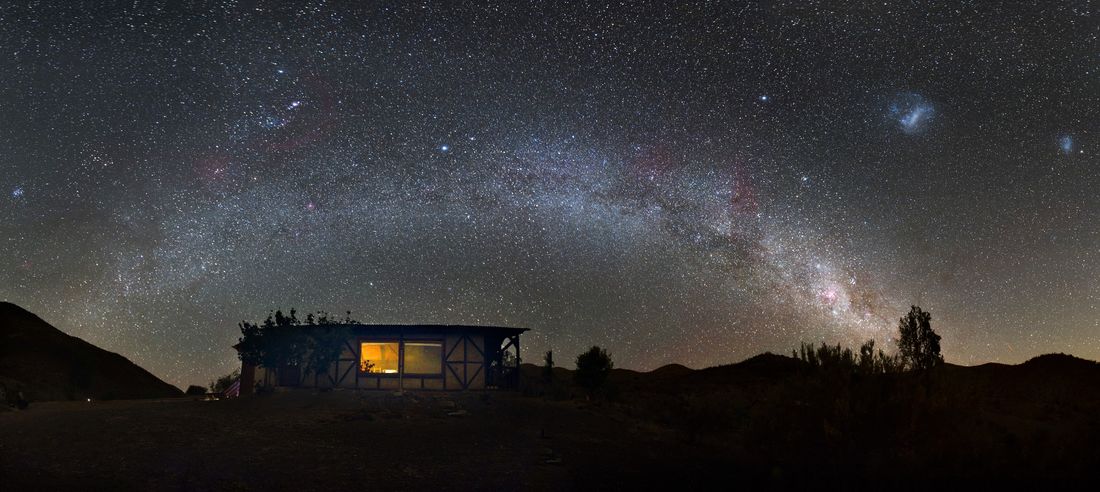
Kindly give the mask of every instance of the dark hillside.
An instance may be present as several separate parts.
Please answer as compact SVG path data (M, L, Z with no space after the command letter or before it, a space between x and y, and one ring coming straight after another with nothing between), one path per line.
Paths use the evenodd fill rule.
M0 302L0 381L10 398L17 391L23 391L28 400L123 399L169 397L182 395L179 389L161 380L122 356L99 348L78 338L67 335L35 315L11 303Z
M747 465L749 470L773 474L780 481L820 478L829 483L882 484L921 480L960 479L1001 483L1034 482L1050 476L1071 480L1087 478L1100 468L1100 456L1094 451L1100 435L1100 364L1062 354L1042 355L1019 365L991 364L970 367L945 364L928 373L870 374L813 370L797 359L764 353L739 363L694 370L680 366L641 373L631 371L614 374L604 398L593 399L593 405L676 432L685 441L709 450L716 460ZM555 385L569 387L572 372L558 368ZM554 393L583 394L578 389L557 389ZM533 365L524 369L526 375L537 374ZM528 378L528 384L538 389L542 383Z

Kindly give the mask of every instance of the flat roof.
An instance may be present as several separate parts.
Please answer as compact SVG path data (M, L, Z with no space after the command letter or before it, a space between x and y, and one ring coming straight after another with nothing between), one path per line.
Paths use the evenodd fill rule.
M381 332L477 332L508 336L517 335L530 330L529 328L477 325L420 324L353 324L349 325L334 324L330 325L314 325L319 328L328 326L350 328L354 332L358 333ZM309 325L302 325L309 328Z
M527 328L478 325L421 324L333 324L300 325L294 325L295 328L308 329L314 329L330 327L345 328L350 328L353 334L358 335L375 334L380 333L384 334L423 333L444 333L448 332L461 333L477 333L505 337L518 335L531 330ZM238 348L240 343L232 345L232 348Z
M510 336L518 335L530 330L529 328L509 327L485 325L422 324L352 324L330 323L329 324L299 325L293 325L293 327L305 330L332 327L349 329L355 333L388 332L476 332L499 335Z

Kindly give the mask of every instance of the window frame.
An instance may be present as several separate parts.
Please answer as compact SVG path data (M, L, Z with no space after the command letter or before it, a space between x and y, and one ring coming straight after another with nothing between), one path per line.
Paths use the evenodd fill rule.
M361 377L372 377L395 378L400 376L402 369L402 352L401 340L397 339L383 338L362 338L357 340L358 348L358 360L356 361L357 371ZM397 363L397 372L392 373L378 372L370 372L361 370L362 366L362 354L363 352L362 345L367 343L376 344L396 344L398 352Z
M445 339L425 338L423 339L418 338L414 339L406 339L401 342L401 351L399 359L399 372L407 377L425 378L434 379L440 379L444 377L445 371L446 344ZM408 343L417 343L438 345L440 350L439 367L439 371L431 373L410 373L405 371L405 345Z
M356 370L360 378L390 378L407 377L429 379L443 379L446 374L446 337L405 338L389 337L360 337L355 340L358 345L358 357L356 361ZM398 344L398 361L397 372L393 373L375 372L366 372L361 370L362 354L362 347L363 343L388 344ZM437 344L440 348L439 371L434 373L409 373L405 371L405 347L406 343L426 343Z

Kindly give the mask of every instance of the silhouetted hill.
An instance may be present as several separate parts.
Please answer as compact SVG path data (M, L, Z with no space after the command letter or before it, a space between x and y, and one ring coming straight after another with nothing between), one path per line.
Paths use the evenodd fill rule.
M662 366L650 372L649 375L657 377L678 377L692 372L692 369L682 365L673 363Z
M1080 358L1070 355L1058 353L1060 354L1046 354L1035 357L1022 364L1022 366L1032 368L1038 368L1046 370L1077 371L1090 371L1100 369L1100 365L1096 362Z
M804 368L805 363L797 359L765 352L738 363L710 367L699 370L695 377L698 382L717 383L727 382L747 378L771 378L788 376Z
M715 459L751 465L748 470L770 470L785 480L820 478L828 483L893 484L916 480L939 481L958 478L984 483L1028 483L1060 476L1048 485L1066 484L1095 474L1100 465L1095 443L1100 441L1100 364L1064 354L1046 354L1017 365L990 363L974 366L944 364L927 373L873 374L813 369L798 359L772 354L762 354L741 362L696 370L670 365L650 372L616 371L608 381L610 386L594 404L675 432L686 441L710 449ZM555 396L584 394L571 384L571 371L558 368L553 388L540 381L525 379L526 393ZM525 377L538 367L525 368Z
M78 338L65 334L33 314L14 304L0 301L0 382L10 393L22 390L29 400L100 399L134 399L178 396L182 394L179 389L159 379L122 356L99 348Z

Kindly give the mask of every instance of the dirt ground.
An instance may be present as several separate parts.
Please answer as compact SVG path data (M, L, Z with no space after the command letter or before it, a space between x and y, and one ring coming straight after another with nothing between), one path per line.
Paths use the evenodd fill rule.
M569 371L555 370L554 385L537 384L541 368L529 367L522 392L408 393L294 390L221 401L185 399L88 402L34 402L28 411L0 411L0 490L568 490L893 489L1095 489L1100 472L1100 365L1066 356L1044 356L1020 365L945 366L927 374L866 375L807 370L788 358L765 354L738 364L695 371L677 366L646 373L614 371L606 387L590 399L569 384Z
M94 402L41 402L26 411L0 413L0 490L98 489L103 490L423 490L537 490L650 488L687 483L703 464L682 459L699 452L668 433L598 411L584 402L557 402L505 393L480 394L340 392L295 391L229 400L205 401L186 399ZM677 457L675 466L668 465L670 456Z

